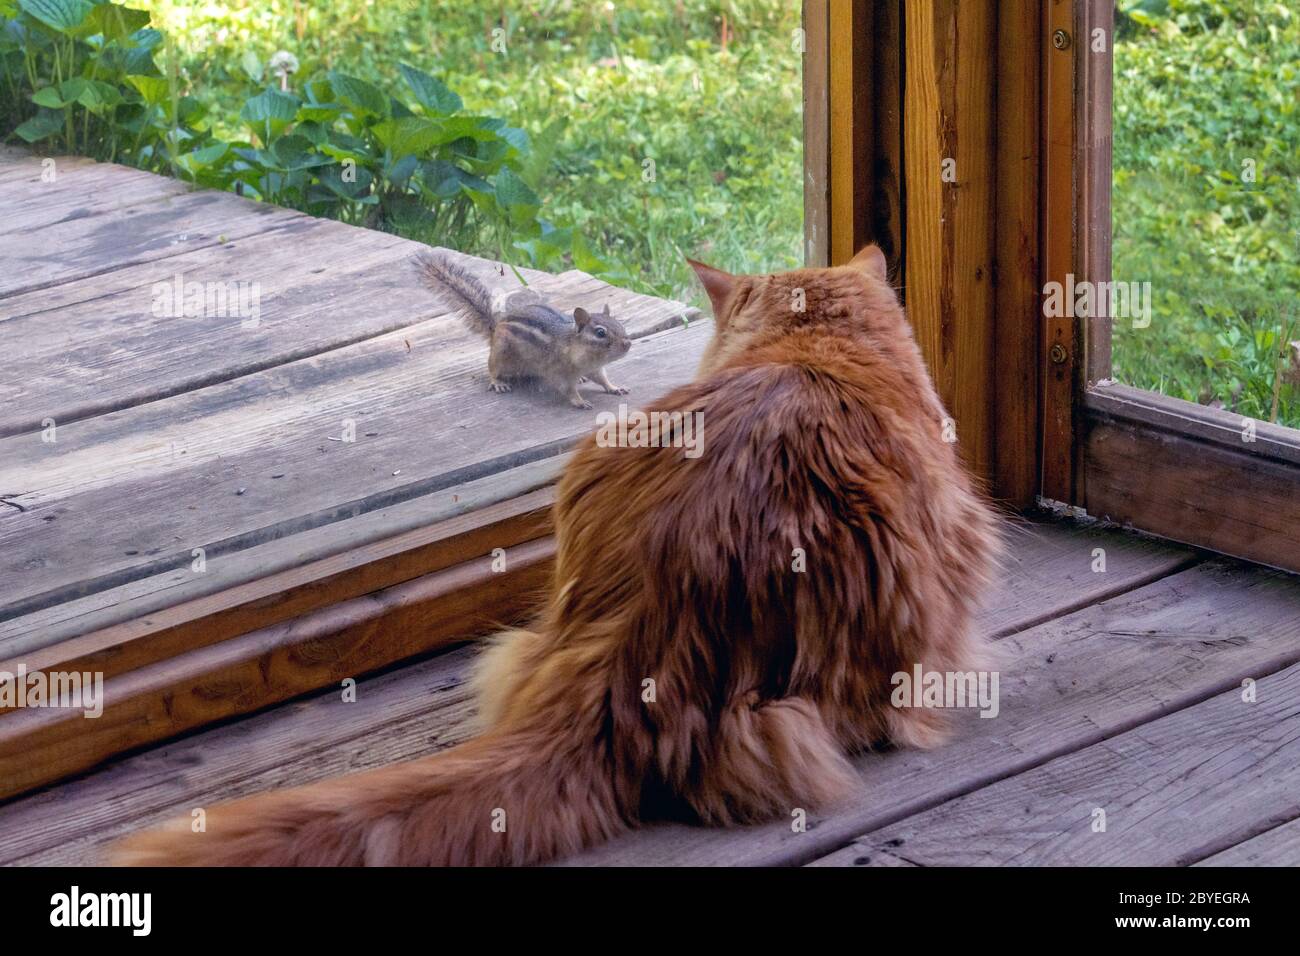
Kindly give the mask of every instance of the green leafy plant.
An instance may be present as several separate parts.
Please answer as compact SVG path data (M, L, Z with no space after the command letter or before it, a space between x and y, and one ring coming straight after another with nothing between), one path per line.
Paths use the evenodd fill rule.
M366 80L334 69L307 81L298 92L288 89L288 73L243 99L235 134L218 137L202 102L183 92L177 62L160 31L149 27L149 13L102 0L0 0L0 106L7 130L24 142L169 173L200 185L232 190L258 199L377 228L433 237L441 243L506 258L509 250L535 265L552 264L571 251L572 234L540 218L542 203L534 187L543 171L525 132L498 118L467 112L461 97L435 76L402 63L403 98ZM160 70L154 54L162 48L167 71ZM266 73L258 63L249 76ZM588 265L603 264L587 255Z
M1277 0L1120 0L1115 49L1113 244L1114 277L1123 281L1151 281L1155 297L1151 326L1140 330L1116 321L1113 355L1116 378L1128 384L1300 427L1300 393L1289 370L1285 324L1277 316L1300 299L1300 158L1294 132L1300 116L1300 12Z

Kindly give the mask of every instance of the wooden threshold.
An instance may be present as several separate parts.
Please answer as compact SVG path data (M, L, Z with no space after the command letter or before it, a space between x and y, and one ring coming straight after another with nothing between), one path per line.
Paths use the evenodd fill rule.
M1136 527L1154 534L1291 571L1300 571L1300 432L1172 398L1119 385L1105 385L1085 392L1086 511L1092 516Z
M506 548L498 558L483 556L248 633L119 674L103 682L103 713L94 719L68 708L23 709L0 721L0 800L88 769L110 757L221 720L248 713L349 678L355 679L393 664L522 620L535 608L552 570L554 539L547 537ZM389 574L409 564L418 547L386 565ZM524 509L523 525L536 520L536 509ZM307 588L298 599L307 601L321 593Z
M15 672L20 663L29 674L41 671L100 672L106 680L130 670L287 621L354 598L480 558L490 559L495 548L506 549L550 534L553 488L547 486L519 497L354 548L187 601L2 661L0 671ZM14 709L0 708L0 717Z

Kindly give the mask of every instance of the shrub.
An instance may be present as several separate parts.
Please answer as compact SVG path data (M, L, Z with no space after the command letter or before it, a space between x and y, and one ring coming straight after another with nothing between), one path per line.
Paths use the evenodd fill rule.
M149 26L149 13L104 0L0 0L0 132L52 149L127 164L324 216L406 234L422 231L446 245L505 258L512 249L533 265L546 267L570 252L581 268L599 272L607 268L567 231L540 218L541 202L534 188L548 158L532 154L528 134L498 118L467 112L460 97L438 78L402 63L402 98L348 73L332 70L291 88L293 58L284 54L270 64L271 83L246 96L235 123L227 117L221 126L237 128L243 136L219 138L202 102L182 92L173 55L162 32ZM165 73L154 58L162 50Z

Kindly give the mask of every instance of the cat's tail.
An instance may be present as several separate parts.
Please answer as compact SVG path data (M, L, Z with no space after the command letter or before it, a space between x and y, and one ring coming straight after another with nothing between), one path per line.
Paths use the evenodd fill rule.
M589 721L573 719L567 727L540 727L534 730L494 731L438 755L351 776L329 779L310 786L261 794L209 809L201 833L187 817L168 827L132 835L112 848L109 862L120 865L201 866L295 865L529 865L571 853L613 837L630 825L618 809L613 773L600 751Z

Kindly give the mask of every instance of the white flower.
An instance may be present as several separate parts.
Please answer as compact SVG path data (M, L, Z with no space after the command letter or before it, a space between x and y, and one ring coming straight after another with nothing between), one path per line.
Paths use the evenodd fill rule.
M281 50L273 54L269 61L268 68L272 74L283 77L298 71L299 67L299 61L292 53Z

